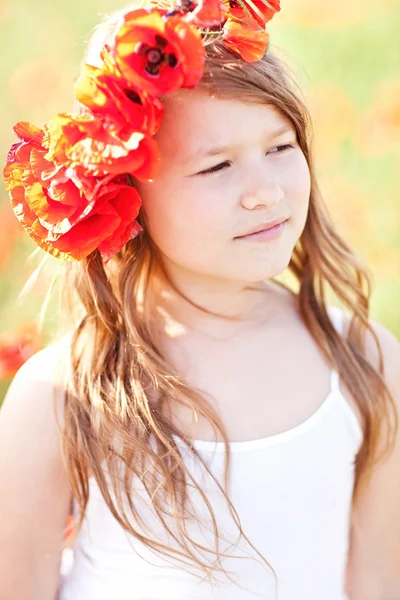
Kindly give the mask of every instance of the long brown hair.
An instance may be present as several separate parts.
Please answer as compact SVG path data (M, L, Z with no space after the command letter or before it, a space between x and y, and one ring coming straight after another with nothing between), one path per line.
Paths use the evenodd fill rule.
M187 439L187 448L204 466L225 496L229 510L240 532L276 575L267 559L255 548L242 529L239 517L228 495L230 472L230 450L224 425L210 404L199 391L189 387L162 351L153 324L152 283L160 265L158 252L146 229L144 218L140 213L139 220L145 229L105 265L97 251L78 263L67 263L64 273L62 309L71 324L70 369L64 383L65 395L62 434L64 456L74 496L81 510L77 530L81 527L89 497L89 479L94 478L111 512L123 528L149 548L198 569L212 581L215 569L225 571L221 562L220 533L209 499L185 465L181 448L173 436L185 438L169 417L172 404L179 402L207 419L221 435L225 445L225 475L223 487L216 481L206 462ZM381 439L384 453L391 449L397 424L393 400L383 380L382 355L377 338L368 321L371 290L370 274L335 229L324 204L316 179L313 152L313 136L311 118L295 76L273 49L258 63L247 64L224 48L218 39L207 40L207 61L201 85L222 97L275 105L293 124L311 173L311 189L309 211L304 231L294 250L288 269L293 278L304 323L328 362L340 372L343 381L356 401L362 421L363 440L356 459L352 515L377 461ZM148 502L176 545L166 544L144 534L145 527L132 491L133 478L139 478L148 496ZM215 550L200 544L189 536L185 523L190 519L201 520L194 512L187 492L194 486L208 510L215 541ZM333 326L327 310L327 294L331 294L352 317L347 337L340 336ZM365 357L365 342L367 331L373 336L379 352L380 363L377 369ZM115 26L116 18L112 16L96 33L96 43L105 40ZM396 427L390 427L392 411Z

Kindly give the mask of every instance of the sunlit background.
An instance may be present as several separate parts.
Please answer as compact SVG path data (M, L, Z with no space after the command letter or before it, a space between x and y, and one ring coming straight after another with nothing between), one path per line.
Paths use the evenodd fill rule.
M400 336L400 0L338 0L331 2L316 0L281 0L282 10L269 25L272 46L285 56L298 73L314 118L318 169L322 191L338 228L361 258L370 265L374 278L372 317ZM11 129L18 120L27 120L40 126L56 113L72 110L73 84L87 40L94 25L108 13L125 5L114 0L0 0L0 29L1 71L0 150L3 163L11 143L15 141ZM36 246L20 228L9 205L6 191L0 186L0 402L15 371L31 354L51 340L57 321L55 298L50 299L42 330L40 309L59 266L56 260L50 256L35 284L19 297L25 282L40 264L46 254L41 251L30 257Z

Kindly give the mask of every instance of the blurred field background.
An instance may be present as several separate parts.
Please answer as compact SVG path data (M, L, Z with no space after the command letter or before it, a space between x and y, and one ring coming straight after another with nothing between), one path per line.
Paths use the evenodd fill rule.
M380 4L367 0L338 0L331 2L316 0L281 0L282 10L269 25L272 47L282 52L299 74L314 117L318 168L321 187L336 224L358 255L370 265L375 280L371 316L400 336L400 35L400 0L381 0ZM73 109L73 88L86 42L94 25L106 14L125 5L114 0L34 0L0 0L1 95L0 100L0 151L3 162L14 139L11 129L18 120L27 120L40 126L56 113ZM35 246L20 228L9 205L4 185L0 185L0 404L15 369L34 352L51 341L57 322L56 295L50 300L43 329L39 330L40 308L59 266L58 261L49 257L37 282L22 300L18 298L25 282L43 260L45 253L41 251L30 257Z

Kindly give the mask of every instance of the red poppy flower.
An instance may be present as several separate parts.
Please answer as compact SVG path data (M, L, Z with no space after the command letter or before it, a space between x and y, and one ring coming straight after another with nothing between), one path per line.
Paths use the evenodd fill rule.
M183 20L181 16L165 16L157 9L137 9L126 14L122 25L117 32L115 40L110 49L111 55L123 76L131 85L144 91L153 97L157 97L177 90L182 87L194 87L199 81L203 73L205 58L205 51L200 33L191 25Z
M82 115L74 117L65 113L60 113L48 122L44 127L46 134L42 144L49 150L45 158L57 165L73 169L78 177L116 175L123 173L129 173L141 180L153 178L156 174L159 157L158 143L151 137L135 131L129 131L129 137L124 140L107 129L106 124L99 118L92 115Z
M242 18L253 16L257 23L263 27L273 18L275 14L281 10L280 5L280 0L239 0L224 0L224 3L227 5L229 14Z
M269 34L262 28L260 28L255 20L247 18L245 23L235 21L229 18L223 27L223 42L226 47L238 54L247 62L257 62L265 55L268 50L269 40Z
M152 98L140 91L129 86L125 80L113 74L106 69L84 64L82 68L82 73L75 83L75 93L78 101L85 106L95 115L100 115L107 130L125 141L135 131L151 136L155 134L160 126L163 115L163 105L158 99ZM106 60L107 54L104 50L102 60Z
M15 331L5 331L0 334L0 380L13 377L22 365L35 353L40 349L40 344L38 332L36 326L32 324L27 324Z
M200 28L206 28L218 26L224 21L224 17L222 15L222 10L224 10L224 6L221 0L199 0L198 2L194 2L191 0L180 0L178 6L182 13L188 13L184 20Z
M134 238L141 230L140 225L135 221L141 205L141 200L137 190L130 186L125 175L102 177L87 177L80 180L73 169L58 165L46 158L47 148L43 146L44 132L28 123L18 123L14 130L22 141L13 145L8 155L4 172L6 186L14 212L23 228L40 247L54 256L66 260L80 260L98 248L105 262L130 239Z

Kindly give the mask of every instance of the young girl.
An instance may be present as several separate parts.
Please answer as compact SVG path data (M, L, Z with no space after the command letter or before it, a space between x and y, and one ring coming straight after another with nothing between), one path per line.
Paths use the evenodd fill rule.
M279 9L279 1L222 4L209 1L123 11L108 19L94 34L76 90L80 116L59 115L40 130L24 122L14 128L21 140L11 148L4 174L15 213L31 237L48 252L64 260L63 303L71 328L25 363L12 382L0 415L0 515L0 600L253 600L398 600L400 596L400 446L396 429L400 396L400 354L398 342L387 330L369 320L370 287L367 272L332 225L315 178L309 114L287 66L268 47L266 24ZM67 517L72 513L75 526L72 567L62 576L61 563ZM290 287L276 277L287 270L292 277Z

